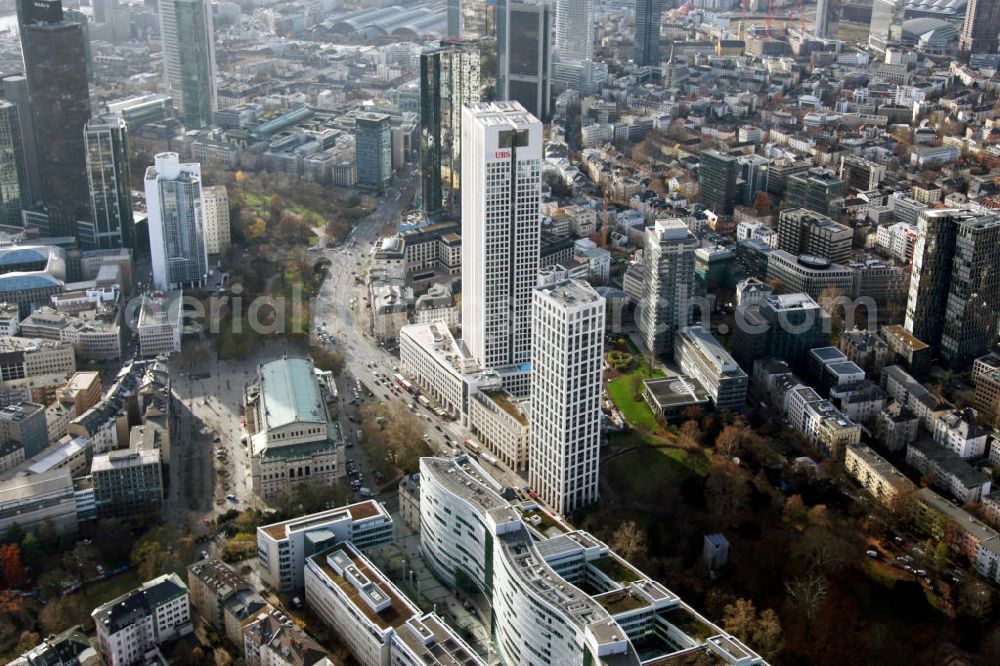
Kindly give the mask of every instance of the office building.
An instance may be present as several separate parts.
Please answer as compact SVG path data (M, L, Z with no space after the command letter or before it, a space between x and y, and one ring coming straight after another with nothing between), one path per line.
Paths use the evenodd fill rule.
M50 523L57 532L67 534L75 534L79 524L73 483L69 469L64 468L25 476L18 476L7 481L0 482L0 532L5 532L15 523L23 530L30 532Z
M593 56L593 45L592 0L555 0L555 47L560 58L566 60L590 60Z
M129 666L143 662L146 654L164 643L192 632L189 593L183 581L177 574L169 573L146 582L135 589L97 608L91 613L96 629L98 644L108 666Z
M26 167L19 110L17 106L6 100L0 100L0 224L12 227L21 227L22 223L21 209L31 204L30 189Z
M738 158L723 154L713 149L700 152L698 173L699 185L699 201L717 215L722 216L727 216L732 214L737 199L738 191L737 182L740 169Z
M529 463L530 425L527 417L530 399L519 399L502 390L483 389L471 395L469 399L468 422L470 431L480 444L492 455L512 470L526 471Z
M806 173L792 175L787 178L785 186L785 203L788 208L805 208L824 215L839 217L843 198L845 194L844 182L831 170L824 167L812 167Z
M168 94L173 98L180 119L188 129L198 129L212 124L214 112L217 108L216 71L212 6L210 0L159 0L160 31L164 65L164 71Z
M542 140L542 124L517 102L499 102L491 104L470 104L463 107L462 138L462 248L463 284L462 317L464 342L473 357L484 369L527 364L531 353L531 306L539 259Z
M653 226L645 230L644 262L646 266L645 283L637 317L639 329L647 352L654 354L668 352L672 349L674 334L678 329L689 324L691 315L691 300L694 294L695 274L695 251L699 246L699 242L682 220L676 219L658 219Z
M398 664L457 666L480 666L484 664L470 647L434 613L424 613L400 590L351 542L345 542L307 559L305 571L305 596L307 604L325 624L334 629L358 663L364 666L388 666Z
M840 177L847 188L861 192L867 192L877 189L884 179L886 170L884 165L872 161L855 155L841 157Z
M75 372L57 394L57 400L61 403L69 405L75 416L81 415L100 401L102 392L99 372L95 371Z
M204 186L202 192L206 251L210 255L216 255L225 252L229 247L231 243L230 212L228 194L225 186Z
M464 345L453 337L445 323L440 320L426 324L414 324L401 327L399 335L400 359L400 370L430 399L434 401L449 417L460 418L466 413L468 392L467 376L479 370L479 364L473 359Z
M259 364L256 376L246 387L244 398L252 490L265 499L301 483L330 486L344 474L342 459L342 436L338 425L329 418L326 401L334 395L325 384L321 385L316 369L309 357L283 357Z
M943 315L944 323L941 340L941 358L956 369L965 369L978 357L994 348L1000 324L1000 266L997 261L1000 256L1000 215L991 214L964 218L957 223L954 255L949 272L949 292ZM939 310L935 316L943 317Z
M492 606L495 654L503 664L559 664L669 662L672 655L701 648L722 664L751 666L765 663L751 649L698 614L669 589L652 580L590 534L570 529L533 502L510 504L501 494L507 492L466 455L455 458L422 458L420 472L421 550L430 568L446 587L479 590Z
M56 390L64 385L76 370L76 359L73 345L67 342L60 342L20 337L0 337L0 405L4 406L24 400L33 400L47 405L54 398Z
M548 121L550 114L551 104L552 8L547 2L519 2L508 0L497 10L504 12L504 19L498 23L497 42L498 56L497 99L520 103L528 112L541 121Z
M136 330L139 343L139 353L145 357L155 357L181 351L181 337L183 330L183 291L170 291L168 292L146 292L142 293Z
M970 53L996 53L998 46L998 34L1000 34L1000 0L968 0L963 27L959 40L959 46L962 51Z
M1000 426L1000 354L991 353L974 360L972 372L972 382L975 388L975 409L983 418L985 422L995 427Z
M383 506L373 499L300 517L294 519L257 527L258 557L261 579L264 583L281 592L289 592L301 590L303 586L303 571L306 559L341 542L350 541L358 548L364 550L393 543L393 520Z
M495 29L495 12L501 3L490 3L485 0L448 0L446 9L447 15L447 36L452 39L467 40L475 40L493 36Z
M834 263L825 257L809 254L792 254L783 250L776 250L768 254L767 261L766 277L768 281L778 281L783 292L805 292L815 299L834 294L847 297L853 295L856 278L855 272L849 267Z
M586 283L578 280L568 280L537 287L534 292L531 358L530 448L529 457L530 483L542 500L560 514L566 515L597 501L600 435L600 404L605 314L605 300Z
M786 208L779 213L777 228L778 236L778 247L792 254L811 254L826 258L834 262L842 263L850 259L853 235L851 228L834 221L827 216L805 208Z
M161 450L166 433L150 423L143 426L135 426L130 430L129 447L95 455L91 464L91 471L97 515L102 518L129 518L158 515L163 499L163 485Z
M37 143L28 87L27 78L19 73L0 77L4 99L14 105L18 121L25 179L22 183L21 200L24 205L40 205L43 195L43 189L41 175L39 168Z
M688 326L678 330L674 338L674 360L684 374L694 379L707 389L714 406L718 410L740 411L745 407L748 384L748 376L725 349L703 326Z
M91 115L87 70L87 47L82 24L64 18L61 1L55 0L51 2L17 2L20 37L36 141L37 160L41 181L41 197L46 208L49 228L44 231L53 236L75 236L77 220L85 218L89 200L84 133L84 128Z
M420 146L422 198L423 209L429 213L454 209L460 205L461 138L462 108L464 104L479 101L481 88L480 53L477 45L457 45L425 52L420 55L420 81L421 101Z
M732 354L742 368L752 368L756 360L771 357L781 359L792 366L804 364L810 349L827 345L830 324L829 317L810 295L803 293L786 294L765 296L761 302L738 306L735 315L732 349Z
M195 163L180 163L178 153L167 152L155 155L155 165L147 168L144 178L154 285L159 291L203 287L208 277L208 261L204 233L204 219L200 165Z
M970 365L975 358L989 351L996 338L1000 308L1000 271L994 270L996 257L1000 251L1000 216L991 214L981 215L970 210L954 209L934 209L921 212L918 222L918 235L914 253L905 320L905 329L921 341L940 350L941 358L957 369Z
M0 442L11 441L17 441L23 445L25 458L31 458L47 447L49 443L47 425L44 405L25 401L21 401L5 406L0 412Z
M480 666L484 664L470 647L434 613L423 613L367 558L349 541L312 557L307 561L305 574L306 602L325 624L333 628L359 664L366 666L389 666L393 664L419 664L449 666Z
M869 47L881 53L885 52L890 45L899 43L902 37L902 24L904 16L904 7L905 3L901 0L873 0L871 14L869 36Z
M658 66L661 60L660 43L660 26L662 11L662 0L635 0L635 35L634 40L635 46L634 63L638 66Z
M830 16L830 4L829 0L818 0L815 11L814 34L817 38L823 39L827 37L828 28Z
M134 248L134 224L132 210L129 156L126 125L120 116L108 115L91 119L84 130L87 162L87 174L90 197L90 218L79 222L77 237L81 247L87 249L113 249L125 247Z
M384 189L390 182L392 173L391 158L391 130L390 117L385 114L370 112L361 112L356 119L355 142L357 181L358 186L379 190Z

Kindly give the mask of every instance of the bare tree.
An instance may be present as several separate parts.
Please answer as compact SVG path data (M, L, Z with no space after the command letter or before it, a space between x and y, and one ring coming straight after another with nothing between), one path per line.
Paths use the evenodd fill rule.
M645 533L634 521L629 520L620 524L612 536L610 546L616 553L626 560L631 561L645 556L647 552Z
M804 615L808 627L826 595L828 585L826 580L823 576L814 574L792 580L785 585L790 601Z

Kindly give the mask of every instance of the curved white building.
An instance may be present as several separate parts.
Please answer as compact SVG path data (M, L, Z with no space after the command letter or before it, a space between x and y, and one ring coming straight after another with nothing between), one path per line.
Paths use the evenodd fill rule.
M502 664L614 664L634 665L707 650L722 663L747 666L765 663L760 656L691 609L674 593L644 575L587 532L571 530L542 511L534 502L511 503L505 496L510 492L497 484L468 456L453 458L425 458L421 459L420 506L421 546L426 559L443 583L466 591L477 587L491 604L495 644Z

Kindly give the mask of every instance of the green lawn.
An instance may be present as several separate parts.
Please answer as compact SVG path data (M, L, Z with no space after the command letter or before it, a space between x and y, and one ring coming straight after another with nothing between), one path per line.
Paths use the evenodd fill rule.
M613 488L632 500L643 503L654 504L660 501L661 489L666 486L678 486L685 479L694 474L704 476L710 468L710 463L699 450L682 450L663 445L657 446L641 439L635 439L636 448L627 452L607 457L602 463L604 477ZM622 443L613 443L619 438L613 438L612 447L621 448ZM639 433L631 433L624 436L642 438Z
M643 359L635 370L609 382L607 388L609 396L622 413L624 417L631 426L648 430L654 431L660 428L652 411L640 396L637 400L633 393L632 383L634 377L640 377L644 379L664 376L661 371L651 369Z

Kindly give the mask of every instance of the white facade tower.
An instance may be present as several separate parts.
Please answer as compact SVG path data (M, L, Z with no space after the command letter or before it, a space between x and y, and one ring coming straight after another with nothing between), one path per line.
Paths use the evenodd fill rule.
M200 163L180 163L178 153L166 152L155 155L155 165L147 168L144 179L154 285L158 290L167 290L204 287L208 276L208 259L204 231L204 210L202 194Z
M517 102L471 103L464 106L462 122L462 326L464 343L482 368L499 368L525 364L530 360L531 326L531 299L539 261L542 140L542 124Z
M826 38L828 30L830 14L831 13L829 0L817 0L816 13L815 18L814 31L816 38Z
M593 43L592 0L556 0L555 7L555 45L561 59L582 60L588 60L593 58Z
M537 287L534 291L532 318L532 346L529 468L531 485L543 500L558 513L566 515L597 500L600 435L600 406L605 308L605 300L587 283L577 280L564 280Z
M688 325L695 282L695 264L694 253L700 243L681 219L657 219L655 225L646 229L644 260L646 264L646 278L643 297L638 315L640 331L648 353L657 354L672 351L674 334L678 329Z

